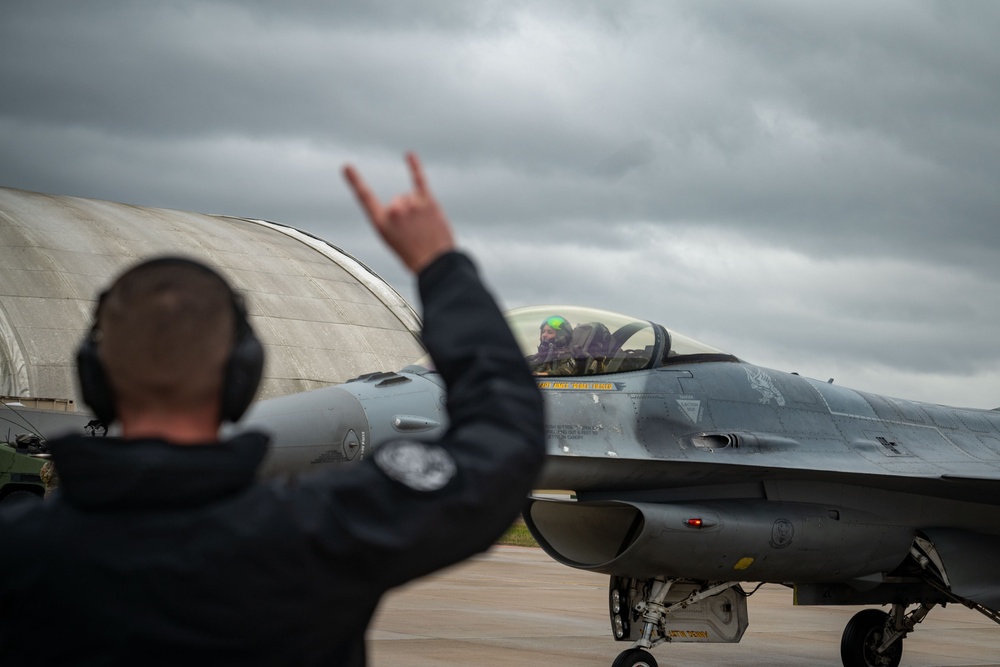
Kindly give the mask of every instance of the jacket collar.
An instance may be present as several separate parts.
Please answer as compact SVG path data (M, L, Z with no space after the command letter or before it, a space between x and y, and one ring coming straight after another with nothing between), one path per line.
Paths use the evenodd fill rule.
M204 504L238 492L253 483L257 469L267 452L268 438L260 433L244 433L224 442L195 445L177 445L154 439L128 440L79 436L69 436L48 442L59 475L61 495L69 503L82 509L145 509L185 507Z

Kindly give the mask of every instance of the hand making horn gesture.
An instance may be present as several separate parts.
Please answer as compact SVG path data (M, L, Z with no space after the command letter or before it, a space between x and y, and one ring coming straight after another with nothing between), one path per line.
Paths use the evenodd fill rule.
M344 176L372 224L384 240L412 272L418 273L439 256L454 249L455 245L449 223L443 211L429 190L420 162L415 154L409 153L405 156L413 179L413 191L395 196L387 205L383 205L354 168L349 165L344 168Z

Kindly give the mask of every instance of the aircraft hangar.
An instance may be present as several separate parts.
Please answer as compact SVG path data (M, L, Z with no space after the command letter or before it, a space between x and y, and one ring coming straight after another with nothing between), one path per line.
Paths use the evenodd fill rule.
M89 326L97 295L123 269L149 256L162 253L196 258L218 269L245 297L251 321L268 352L259 398L270 398L342 382L365 372L400 369L423 354L418 338L419 318L407 302L375 273L340 249L316 237L287 226L264 221L132 206L118 203L0 188L0 396L79 402L72 355Z

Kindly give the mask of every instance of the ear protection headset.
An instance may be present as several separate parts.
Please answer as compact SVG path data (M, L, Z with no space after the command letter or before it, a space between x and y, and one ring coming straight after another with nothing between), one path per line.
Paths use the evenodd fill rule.
M161 257L137 265L118 278L113 285L100 295L91 329L79 346L76 357L78 376L82 398L100 420L108 425L116 418L115 399L111 387L99 358L99 336L98 326L101 309L108 295L124 277L134 271L156 266L176 265L196 268L214 277L225 286L230 296L234 314L236 336L225 366L222 390L220 414L223 420L235 422L240 418L249 406L256 392L261 378L264 361L264 349L248 321L245 305L241 296L235 292L220 275L207 266L196 261L181 257Z

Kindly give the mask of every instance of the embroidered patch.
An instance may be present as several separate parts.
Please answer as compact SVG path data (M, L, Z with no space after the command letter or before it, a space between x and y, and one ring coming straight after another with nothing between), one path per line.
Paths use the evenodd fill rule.
M412 441L394 441L377 448L374 454L375 463L391 478L416 491L425 492L437 491L445 486L456 474L456 465L450 454L440 446Z

